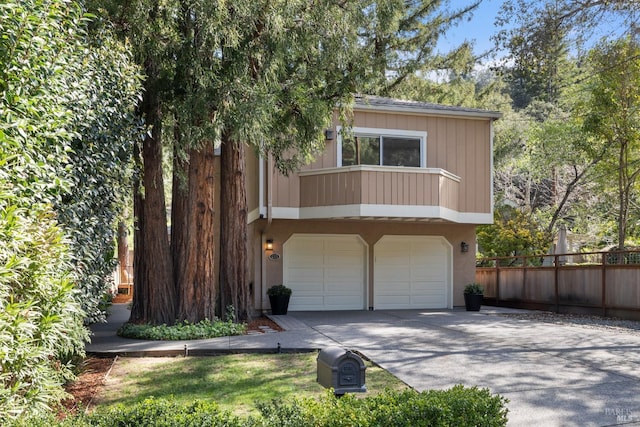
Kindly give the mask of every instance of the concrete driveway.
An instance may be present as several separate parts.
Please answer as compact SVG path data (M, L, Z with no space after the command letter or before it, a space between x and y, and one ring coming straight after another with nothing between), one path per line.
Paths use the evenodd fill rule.
M499 309L489 307L480 312L407 310L362 312L299 312L290 314L327 339L347 348L357 350L418 390L448 388L457 384L484 387L509 398L509 426L589 426L640 425L640 333L564 324L554 324L502 316Z
M155 355L183 354L204 355L225 352L274 351L278 346L288 351L319 349L334 345L359 351L416 389L448 388L457 384L484 387L509 399L509 426L587 426L640 425L640 331L593 328L567 324L554 324L505 316L519 311L484 306L481 312L405 310L389 311L295 312L285 316L270 316L285 328L284 332L187 341L153 341L131 340L118 337L115 332L130 317L126 304L114 304L107 323L93 325L92 343L87 345L87 352L100 355Z

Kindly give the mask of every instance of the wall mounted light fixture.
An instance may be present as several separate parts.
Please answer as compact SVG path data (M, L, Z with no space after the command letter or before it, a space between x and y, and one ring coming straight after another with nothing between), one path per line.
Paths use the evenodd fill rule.
M329 141L334 139L334 130L332 129L327 129L324 131L325 139L326 140L328 140Z
M273 239L267 239L265 245L265 250L268 251L272 251L273 249Z
M461 252L465 253L469 251L469 246L466 242L462 241L460 245L461 248Z

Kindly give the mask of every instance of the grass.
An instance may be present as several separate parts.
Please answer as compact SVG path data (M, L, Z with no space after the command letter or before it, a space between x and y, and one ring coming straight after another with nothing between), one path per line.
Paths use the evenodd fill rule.
M143 358L119 358L112 370L106 385L96 403L99 407L120 404L131 404L152 396L158 398L169 398L181 402L190 402L195 399L214 400L223 408L239 416L257 414L256 402L267 402L296 397L320 397L326 390L316 382L316 352L295 354L246 354L209 357ZM367 367L366 374L367 393L362 393L357 396L377 394L385 389L404 390L407 386L388 372L365 361Z

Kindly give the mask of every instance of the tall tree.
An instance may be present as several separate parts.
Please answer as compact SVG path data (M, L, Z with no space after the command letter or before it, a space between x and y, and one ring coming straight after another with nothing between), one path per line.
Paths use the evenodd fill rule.
M143 96L138 109L138 114L148 128L143 142L134 149L139 172L134 181L134 296L130 320L137 322L173 323L176 316L177 302L172 260L167 225L163 170L163 121L166 117L172 94L172 82L174 71L177 33L175 19L179 11L173 1L144 0L126 1L115 0L104 2L86 1L88 10L109 18L122 38L130 42L136 62L141 66L145 75Z
M220 298L222 306L233 305L238 319L245 319L250 313L249 285L247 281L247 246L246 199L244 185L244 150L246 146L264 154L271 153L282 170L289 171L306 161L322 147L322 130L329 125L335 106L340 104L344 109L367 73L369 51L359 43L359 29L369 25L365 11L373 5L367 1L343 3L328 0L311 4L302 1L212 3L205 1L182 3L180 63L189 63L189 68L179 73L180 83L175 85L177 91L176 108L179 116L176 121L187 150L208 150L217 139L222 143L221 199ZM188 169L192 169L194 152L190 152ZM178 287L186 285L181 279Z
M393 94L399 84L417 73L427 73L435 70L451 68L451 63L459 60L460 54L464 55L467 49L466 43L446 55L436 54L436 47L439 37L468 18L482 1L470 1L468 5L452 10L448 9L449 1L437 0L380 1L366 11L369 20L368 25L362 27L361 32L362 42L368 45L371 50L371 70L373 74L368 84L359 89L366 93L388 96Z
M631 203L638 195L638 180L640 175L640 45L637 40L627 38L600 44L589 55L597 71L591 87L591 98L587 108L589 112L585 121L585 128L603 142L612 155L607 156L603 166L614 172L616 178L616 189L618 206L617 213L617 243L619 248L624 248L629 225L628 220Z
M510 80L515 109L525 108L534 99L556 104L560 99L562 89L569 86L578 78L575 69L567 69L567 55L570 50L579 56L583 52L585 43L596 34L596 30L604 28L619 31L620 23L627 24L629 33L633 31L640 15L640 2L621 0L604 1L600 0L518 0L503 3L500 13L496 20L496 27L508 27L498 32L494 38L498 47L507 51L510 54L503 58L504 64L513 63L506 70L506 74ZM603 24L611 21L614 25Z

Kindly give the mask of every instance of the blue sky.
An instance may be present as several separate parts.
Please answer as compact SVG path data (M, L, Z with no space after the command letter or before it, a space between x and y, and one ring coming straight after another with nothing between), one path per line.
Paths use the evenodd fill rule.
M483 0L479 6L475 11L470 21L463 21L456 27L451 28L445 35L441 37L438 44L438 49L442 52L450 51L452 47L457 46L465 40L475 40L474 47L474 52L478 55L494 47L494 43L490 39L499 29L494 26L495 19L497 16L501 6L506 0ZM622 24L622 19L618 17L606 17L601 20L601 24L592 37L591 42L595 44L603 35L614 36L618 36L622 34L625 28ZM449 8L453 9L462 8L473 0L450 0Z
M470 21L463 21L456 27L451 28L441 39L438 44L439 48L442 52L450 50L451 47L459 45L466 39L468 40L475 39L474 48L474 52L478 54L490 49L495 45L489 38L498 31L494 26L494 22L500 8L504 0L483 0L474 13ZM471 2L460 0L451 0L451 8L458 8Z

